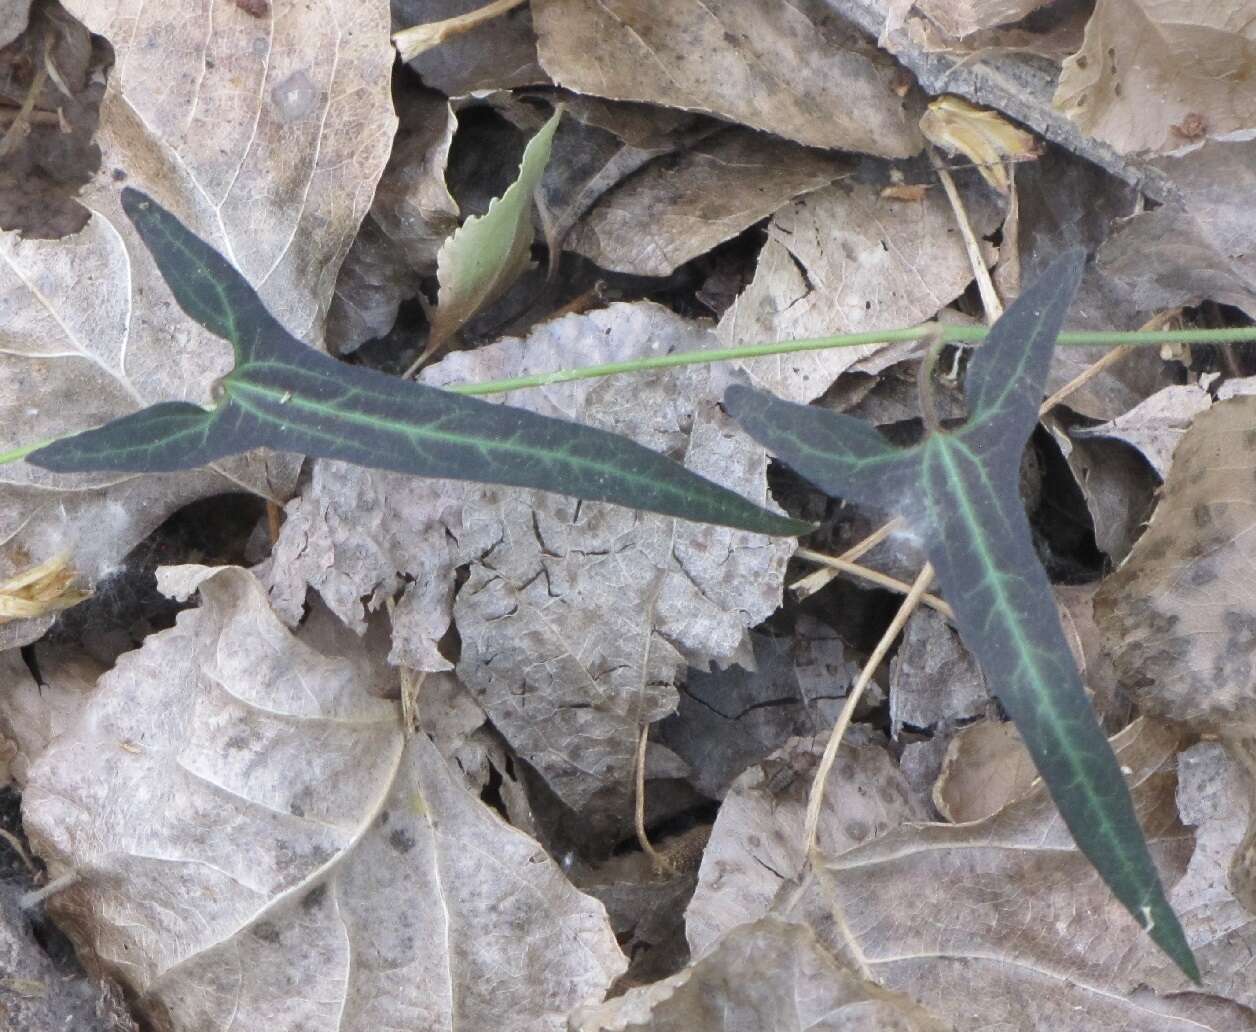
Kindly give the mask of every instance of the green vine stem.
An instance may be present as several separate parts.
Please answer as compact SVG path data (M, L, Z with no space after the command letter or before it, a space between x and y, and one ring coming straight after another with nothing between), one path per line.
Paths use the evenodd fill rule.
M936 337L944 344L971 344L981 342L989 328L982 325L960 325L940 326L934 322L917 326L708 350L688 351L512 378L449 386L447 390L462 394L485 395L579 380L658 369L828 349L910 341ZM1105 331L1080 331L1059 333L1056 343L1063 346L1136 346L1174 344L1229 344L1256 341L1256 326L1205 330Z
M489 395L574 381L660 369L794 353L934 338L943 344L972 344L980 342L987 335L988 327L980 325L942 325L927 323L918 326L707 350L684 351L619 362L565 369L519 377L450 386L445 389L459 394ZM1141 331L1080 331L1059 333L1056 344L1067 346L1138 346L1172 344L1202 344L1221 345L1256 341L1256 326L1238 328ZM16 461L51 442L44 440L0 453L0 465Z

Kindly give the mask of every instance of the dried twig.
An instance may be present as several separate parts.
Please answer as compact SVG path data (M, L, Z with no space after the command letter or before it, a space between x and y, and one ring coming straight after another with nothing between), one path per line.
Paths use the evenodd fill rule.
M839 572L846 573L895 592L906 594L911 590L912 585L868 567L837 557L832 557L809 549L801 548L794 553L794 557L821 564L829 569L824 572L834 575ZM953 610L942 598L927 592L921 600L927 605L936 610L949 619L953 619Z

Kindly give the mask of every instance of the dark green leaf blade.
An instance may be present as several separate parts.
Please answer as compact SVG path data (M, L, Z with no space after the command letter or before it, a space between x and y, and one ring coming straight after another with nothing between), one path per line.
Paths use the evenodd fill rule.
M222 439L217 413L185 402L168 402L155 405L110 422L101 427L55 441L27 456L27 461L55 472L109 471L114 472L167 472L195 467L232 453L231 443Z
M237 366L222 382L224 397L215 411L180 403L163 403L31 453L27 461L62 471L165 471L188 468L262 446L413 474L534 488L772 535L792 536L812 530L812 525L764 509L673 461L616 434L440 390L336 361L293 338L269 313L252 287L226 260L148 196L127 187L122 200L180 307L194 320L234 344Z
M728 388L723 399L726 410L752 438L766 446L791 467L830 496L870 502L873 496L894 499L894 505L908 505L918 476L919 464L913 450L897 448L872 426L857 418L783 400L737 383Z
M730 389L729 409L750 434L811 481L838 497L903 513L920 534L963 637L1017 726L1075 841L1117 898L1189 977L1200 980L1196 961L1161 886L1118 764L1090 705L1063 633L1048 581L1034 551L1028 521L1019 497L1019 463L1034 424L1054 343L1081 275L1083 253L1065 254L1006 311L970 363L967 390L971 419L958 433L935 433L911 450L894 450L870 427L849 417L767 398L741 388Z
M232 344L237 364L254 356L270 336L288 336L287 332L271 315L252 286L222 255L186 228L178 218L141 191L126 186L121 193L122 206L154 258L159 271L182 310L203 327Z
M407 473L549 490L669 515L787 537L812 530L812 525L770 512L692 472L672 460L617 434L512 407L456 394L335 361L292 342L306 354L297 362L248 363L224 380L230 411L242 411L253 435L276 448Z
M1180 925L1166 897L1140 827L1124 777L1090 703L1063 632L1049 581L1035 554L1030 529L1019 494L1018 467L990 474L989 457L969 447L966 433L933 435L925 442L923 495L926 509L926 549L946 598L952 602L961 638L980 663L989 684L1016 725L1075 842L1112 891L1164 951L1195 981L1200 980L1196 963Z
M1056 340L1083 273L1086 252L1074 247L1055 259L1037 280L1028 286L995 324L969 361L964 383L970 427L985 426L992 442L997 436L1013 452L1018 467L1024 445L1038 421L1038 411Z

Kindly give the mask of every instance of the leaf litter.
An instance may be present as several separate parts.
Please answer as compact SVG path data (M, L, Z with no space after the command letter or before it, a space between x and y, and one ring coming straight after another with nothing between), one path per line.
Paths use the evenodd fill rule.
M1020 488L1052 570L1066 632L1128 777L1166 887L1205 973L1201 992L1145 945L1078 855L948 622L932 609L914 615L839 750L812 866L801 852L806 789L837 707L888 619L886 595L841 577L804 600L784 589L808 571L783 542L527 492L405 477L321 460L249 455L218 471L122 478L48 477L19 463L0 472L0 582L22 585L2 597L55 606L96 587L95 605L116 605L105 577L170 513L192 499L244 489L288 506L251 534L257 569L174 567L161 575L171 590L202 592L175 624L137 622L114 643L38 638L53 614L0 627L0 761L26 796L24 828L54 890L44 903L93 973L116 972L138 1013L172 1030L201 1029L227 1000L246 1029L346 1015L368 1027L687 1028L881 1027L1256 1028L1247 977L1256 864L1251 828L1247 521L1250 351L1137 349L1091 375L1102 350L1057 348L1047 390L1089 375L1051 414ZM1256 311L1249 257L1248 84L1213 72L1250 48L1243 29L1205 5L1104 0L1090 13L1025 2L613 4L532 0L422 54L391 77L386 8L306 14L237 4L210 30L160 11L47 5L1 57L0 134L13 126L52 29L51 61L0 179L0 223L51 180L86 188L50 211L45 231L3 234L8 447L94 425L153 401L205 401L227 355L176 312L117 208L118 170L232 258L288 328L360 364L404 369L428 333L441 244L512 179L522 143L565 103L535 206L516 205L514 227L540 265L470 323L468 344L423 373L440 386L683 350L976 317L969 257L921 150L924 105L950 94L1022 133L1005 200L984 184L989 156L955 155L962 200L1006 302L1069 245L1093 253L1069 326L1132 329L1171 308L1189 325L1220 325ZM807 548L843 551L890 515L818 496L771 463L719 411L724 388L739 380L871 420L906 444L918 430L916 344L791 355L515 392L508 402L622 432L757 500L824 523ZM910 582L922 559L910 540L894 535L855 561ZM474 12L479 0L394 5L392 28ZM363 823L370 793L399 803L388 825ZM251 692L287 692L288 709L241 703ZM964 416L959 390L939 389L945 419ZM226 875L182 910L162 901ZM654 853L642 852L631 810L640 801ZM644 799L632 783L644 726ZM68 553L52 580L23 579ZM444 914L448 936L414 934Z

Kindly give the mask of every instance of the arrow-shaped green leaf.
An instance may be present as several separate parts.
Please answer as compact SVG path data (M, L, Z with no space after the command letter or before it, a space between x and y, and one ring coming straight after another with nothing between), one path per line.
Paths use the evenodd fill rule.
M213 410L176 402L158 404L95 429L53 443L28 455L28 461L55 471L168 471L189 468L262 446L414 474L535 488L769 534L792 535L810 530L810 525L770 512L626 438L597 429L429 387L337 361L299 342L271 316L252 287L224 258L146 195L127 187L121 199L181 308L194 320L232 344L237 364L221 382L221 398Z
M1023 738L1075 841L1119 900L1188 976L1199 982L1198 969L1180 925L1165 896L1134 811L1120 768L1090 705L1060 623L1047 577L1036 557L1018 489L1020 458L1034 426L1053 347L1083 269L1084 253L1075 250L1058 259L1000 318L969 364L966 385L969 421L956 432L933 432L912 449L896 449L872 427L851 417L789 403L738 385L727 391L725 406L750 434L828 494L902 512L920 535L963 636Z

